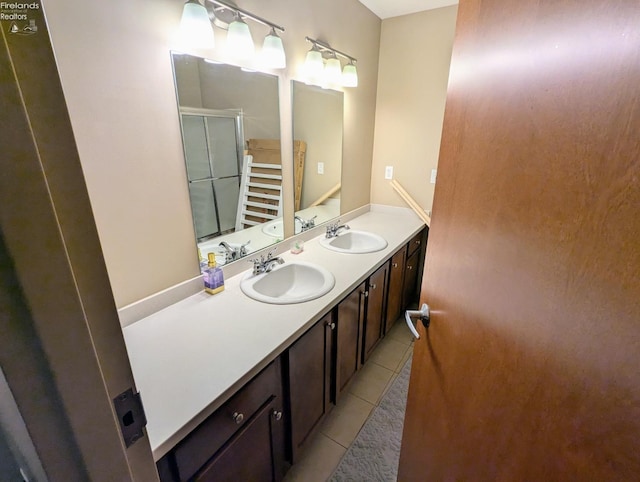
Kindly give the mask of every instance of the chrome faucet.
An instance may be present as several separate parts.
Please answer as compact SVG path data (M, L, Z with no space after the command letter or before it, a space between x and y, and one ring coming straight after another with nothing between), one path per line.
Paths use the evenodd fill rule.
M273 251L269 251L266 256L261 255L259 259L257 258L248 261L253 262L253 270L252 274L255 275L271 272L277 264L283 264L285 261L280 257L272 257Z
M242 258L240 257L244 257L248 254L246 246L250 244L250 240L236 248L232 247L224 241L220 242L218 246L222 246L225 250L225 262L229 262Z
M315 219L317 218L317 214L311 218L307 220L306 220L301 217L297 215L295 215L295 219L299 221L301 226L301 231L303 232L315 227Z
M351 228L347 225L339 225L340 221L339 219L335 224L329 224L326 229L326 238L332 238L338 236L339 233L341 229L347 230Z

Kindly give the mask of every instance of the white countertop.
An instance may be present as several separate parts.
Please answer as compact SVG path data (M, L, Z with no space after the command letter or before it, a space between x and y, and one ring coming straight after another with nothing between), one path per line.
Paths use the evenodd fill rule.
M287 261L306 261L320 264L332 273L336 280L334 288L324 296L306 303L287 305L266 304L250 299L241 292L239 285L244 273L225 279L225 291L212 296L202 292L187 298L125 327L123 331L137 388L140 392L148 421L147 431L155 460L158 460L256 374L275 358L370 274L386 259L425 226L409 209L373 206L372 210L347 222L352 228L376 233L387 239L388 245L383 251L365 254L342 254L320 247L317 237L305 242L304 252L294 255L287 251L280 256Z

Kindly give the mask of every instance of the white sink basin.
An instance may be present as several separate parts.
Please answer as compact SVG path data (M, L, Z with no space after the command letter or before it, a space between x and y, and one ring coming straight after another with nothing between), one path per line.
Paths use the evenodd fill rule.
M324 237L320 238L320 244L324 247L331 250L344 253L356 254L369 253L379 251L387 247L387 241L379 235L370 232L354 230L349 230L343 232L337 236L332 238L328 238Z
M335 278L329 271L314 263L302 262L289 262L275 267L271 272L258 275L248 274L240 283L241 290L249 297L262 302L276 304L290 304L306 302L320 297L329 292L335 284Z
M267 235L279 239L283 239L284 233L283 228L283 224L282 220L277 220L264 224L262 228L262 232ZM296 218L294 228L296 234L302 233L302 227L300 222Z

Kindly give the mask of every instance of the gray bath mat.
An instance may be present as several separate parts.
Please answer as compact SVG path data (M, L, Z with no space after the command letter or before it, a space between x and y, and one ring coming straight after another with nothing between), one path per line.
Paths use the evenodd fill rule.
M349 448L329 480L333 482L354 482L367 481L396 482L401 442L411 364L411 356L401 370L399 374L379 404L374 410Z

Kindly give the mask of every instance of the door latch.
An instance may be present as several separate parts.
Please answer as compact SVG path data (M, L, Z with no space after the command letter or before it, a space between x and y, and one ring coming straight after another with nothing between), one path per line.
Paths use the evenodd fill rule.
M124 442L127 448L145 435L143 429L147 423L146 417L142 403L140 393L134 393L131 387L124 392L114 398L113 403L119 423Z

